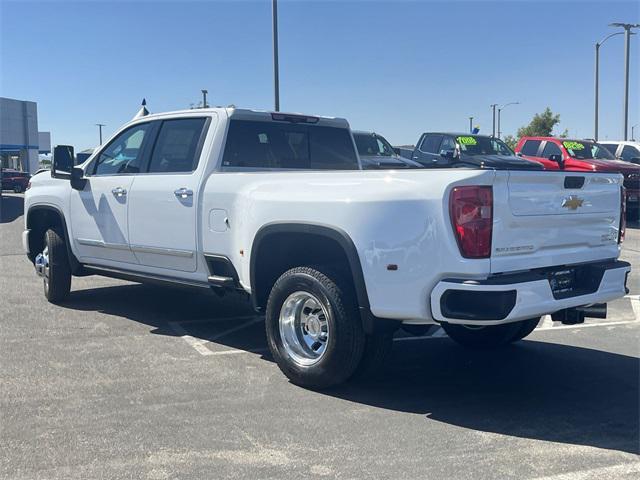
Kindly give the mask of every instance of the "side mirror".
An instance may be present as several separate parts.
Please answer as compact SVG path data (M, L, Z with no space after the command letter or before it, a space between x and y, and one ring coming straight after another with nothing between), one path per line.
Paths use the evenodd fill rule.
M440 152L440 156L451 160L454 159L455 155L455 154L454 150L441 150Z
M76 190L83 190L88 180L84 176L84 170L80 167L73 167L71 173L70 183L72 188Z
M73 146L65 145L59 145L54 148L51 172L52 177L57 178L70 178L71 173L74 165L74 150Z
M559 164L558 165L560 169L564 169L564 161L562 157L562 155L554 154L549 156L549 160L552 161L554 161Z
M521 157L523 156L521 152L516 152L515 154L516 156Z

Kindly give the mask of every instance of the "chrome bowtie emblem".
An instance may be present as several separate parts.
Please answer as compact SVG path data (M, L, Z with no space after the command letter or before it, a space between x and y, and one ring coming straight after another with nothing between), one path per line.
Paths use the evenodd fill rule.
M577 208L582 206L584 202L584 200L575 195L571 195L568 197L564 198L561 206L565 208L567 208L571 210L576 210Z

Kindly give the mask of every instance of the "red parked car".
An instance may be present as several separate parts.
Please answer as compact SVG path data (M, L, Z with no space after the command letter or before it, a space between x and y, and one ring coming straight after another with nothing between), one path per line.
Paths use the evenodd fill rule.
M10 169L2 169L1 180L1 186L2 190L11 190L17 193L20 193L25 191L31 177L28 173Z
M562 169L571 171L600 172L610 172L621 173L624 177L624 184L627 195L627 210L637 215L640 205L640 166L632 163L618 160L603 146L591 140L579 140L551 137L521 137L515 149L516 154L526 159L534 160L542 163L545 169L552 170Z

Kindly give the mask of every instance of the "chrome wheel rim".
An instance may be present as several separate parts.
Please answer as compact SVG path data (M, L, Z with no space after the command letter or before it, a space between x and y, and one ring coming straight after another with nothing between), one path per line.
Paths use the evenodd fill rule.
M40 265L44 282L45 287L47 290L49 285L50 271L49 256L48 245L46 245L44 249L41 253L36 260Z
M297 291L288 296L282 305L279 317L279 331L284 349L294 362L302 366L309 366L319 362L325 353L330 336L330 329L328 319L328 313L325 307L319 299L309 292Z

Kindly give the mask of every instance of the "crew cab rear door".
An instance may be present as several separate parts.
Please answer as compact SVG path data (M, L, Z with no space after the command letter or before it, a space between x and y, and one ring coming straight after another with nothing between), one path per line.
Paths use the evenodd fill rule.
M157 133L144 172L136 176L129 198L129 238L130 248L141 265L176 271L194 272L197 267L197 216L200 192L199 188L205 161L199 161L207 132L213 117L187 116L158 121Z
M494 188L494 216L491 263L491 270L495 273L571 264L616 258L618 254L618 237L620 224L622 175L615 174L548 171L506 171L496 173Z

